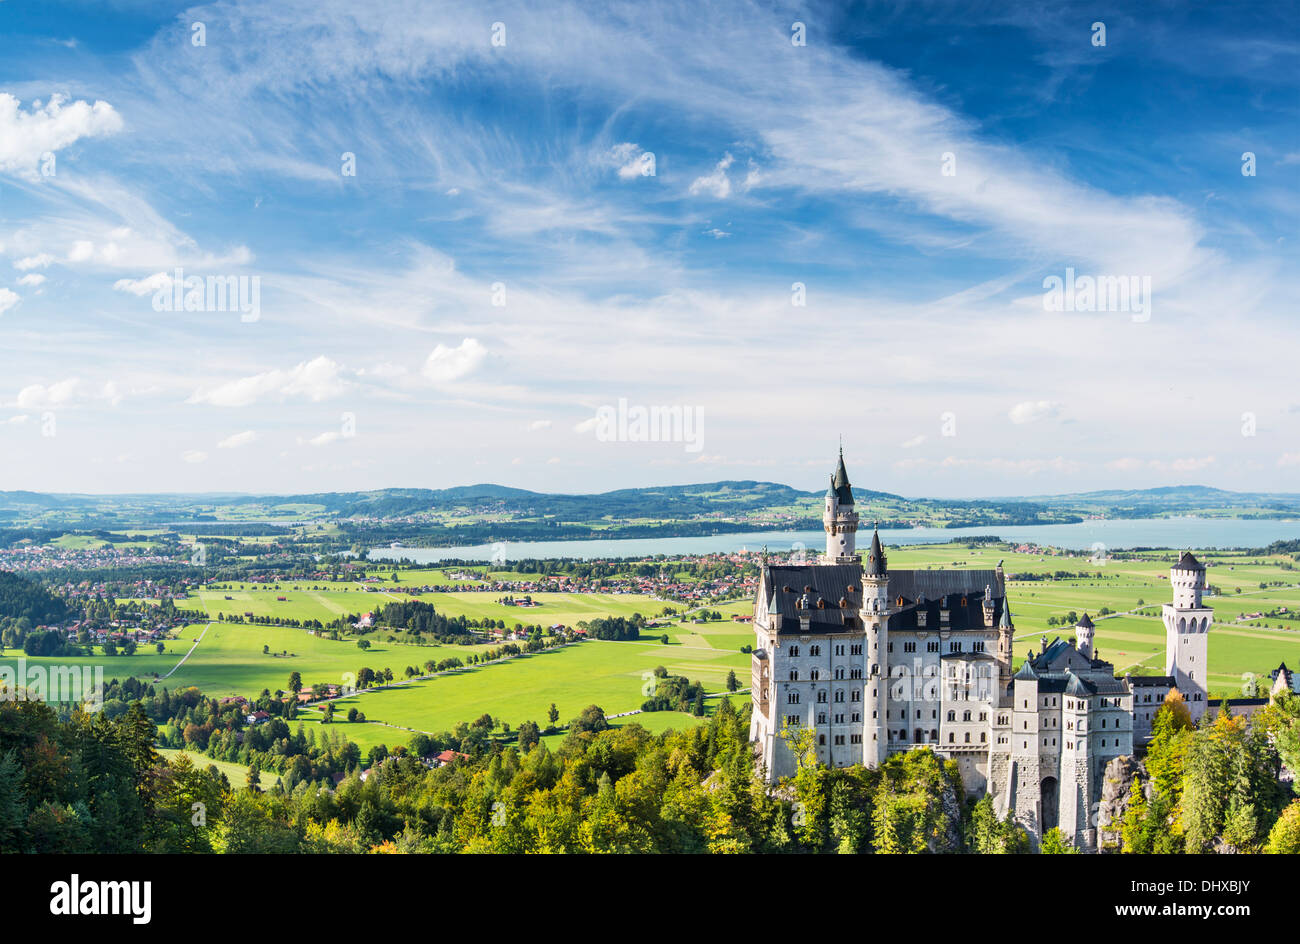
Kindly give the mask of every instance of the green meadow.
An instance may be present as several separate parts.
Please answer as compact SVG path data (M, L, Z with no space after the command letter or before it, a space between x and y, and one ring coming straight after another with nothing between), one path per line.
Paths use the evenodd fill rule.
M748 673L749 656L736 651L661 643L598 641L594 640L381 689L363 692L335 701L336 717L354 707L371 719L433 733L450 730L458 723L471 721L486 713L515 727L528 719L546 727L549 707L553 702L560 714L560 723L567 723L588 705L599 704L609 715L638 709L651 692L654 668L662 665L668 672L702 682L709 692L724 691L727 673L734 670L742 685Z

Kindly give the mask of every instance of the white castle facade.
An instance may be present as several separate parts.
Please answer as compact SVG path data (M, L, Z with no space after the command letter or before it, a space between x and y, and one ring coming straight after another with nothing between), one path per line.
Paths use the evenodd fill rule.
M795 774L796 762L784 732L797 727L814 731L819 762L832 766L877 765L889 755L923 745L958 763L967 792L992 794L999 817L1010 811L1036 840L1054 826L1079 848L1096 849L1096 832L1091 813L1100 799L1105 764L1149 737L1152 718L1171 687L1177 687L1197 720L1206 709L1207 639L1213 612L1201 604L1206 570L1188 551L1170 572L1175 599L1162 612L1167 632L1167 676L1115 678L1113 665L1096 657L1091 619L1085 613L1070 640L1047 641L1012 674L1014 626L1001 565L993 570L890 570L877 533L862 561L856 551L857 515L842 453L824 500L825 555L814 565L763 565L754 604L751 739L769 782Z

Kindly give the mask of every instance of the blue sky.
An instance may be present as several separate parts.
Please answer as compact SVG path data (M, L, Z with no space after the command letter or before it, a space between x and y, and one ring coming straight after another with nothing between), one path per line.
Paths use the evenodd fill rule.
M855 484L913 495L1008 495L1197 482L1239 489L1300 491L1296 223L1300 216L1300 14L1288 5L894 3L890 4L275 2L0 2L0 442L8 453L0 487L71 491L308 491L493 482L556 492L738 478L821 485L841 434ZM1045 310L1043 280L1067 273L1151 280L1148 312ZM606 441L593 427L597 410L619 402L693 410L703 433L695 443ZM155 311L153 295L181 268L185 276L257 279L259 312Z

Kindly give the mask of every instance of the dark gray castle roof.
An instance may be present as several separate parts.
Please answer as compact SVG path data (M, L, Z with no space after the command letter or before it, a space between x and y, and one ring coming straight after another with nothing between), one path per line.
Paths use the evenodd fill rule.
M1171 676L1165 676L1128 676L1127 680L1131 687L1137 688L1144 687L1172 687L1175 683L1175 679Z
M1189 550L1183 553L1175 569L1182 570L1201 571L1205 571L1205 567L1195 558Z
M765 568L755 597L761 596L772 613L782 617L781 633L809 633L861 631L859 615L863 597L863 567L859 564L834 565L772 565ZM997 584L994 570L894 571L888 573L889 604L900 609L889 617L890 630L919 630L918 613L926 612L926 630L945 628L956 631L985 628L983 607L985 590ZM994 625L998 624L1005 602L1001 597L993 597ZM800 618L811 619L813 623L806 631L799 627ZM948 623L941 622L941 610L948 610Z
M955 593L940 597L905 603L901 609L889 616L888 628L891 632L900 631L906 632L946 630L957 631L986 629L984 614L984 594L967 593ZM1000 598L993 598L993 625L997 625L998 612L1005 602ZM941 615L946 610L948 614L948 620L944 622ZM920 616L925 613L925 625L921 625Z
M780 632L821 634L860 630L858 614L862 603L861 567L855 564L838 565L778 565L766 567L758 592L768 603L769 612L781 617ZM801 619L811 620L808 630L801 629Z
M1086 656L1068 641L1058 637L1035 656L1026 659L1014 678L1021 680L1037 680L1039 691L1070 694L1080 697L1087 695L1128 695L1130 691L1124 680L1114 678L1112 663Z
M840 504L850 506L854 505L851 487L844 462L841 448L836 469L832 477L828 497L833 493L837 498Z
M887 563L885 553L881 544L877 530L873 529L873 536L866 560L866 573L871 576L884 576L887 572Z

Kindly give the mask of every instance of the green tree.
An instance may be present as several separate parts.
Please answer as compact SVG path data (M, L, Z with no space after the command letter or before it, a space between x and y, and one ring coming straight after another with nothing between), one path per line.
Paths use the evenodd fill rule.
M1270 854L1286 854L1291 855L1300 854L1300 800L1295 800L1285 808L1270 832L1264 852Z
M1053 827L1044 834L1039 853L1046 854L1077 854L1078 850L1071 843L1067 842L1059 827Z

